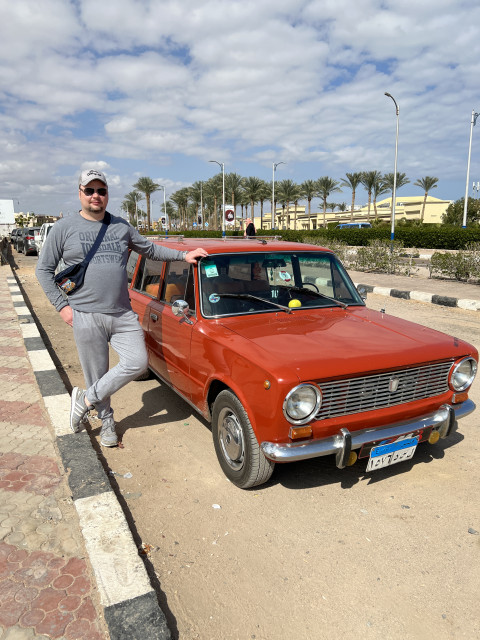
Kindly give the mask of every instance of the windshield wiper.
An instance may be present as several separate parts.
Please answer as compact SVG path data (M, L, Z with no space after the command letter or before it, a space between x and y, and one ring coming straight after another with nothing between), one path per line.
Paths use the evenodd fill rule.
M263 298L249 294L239 293L216 293L216 295L222 298L238 298L245 299L254 300L271 305L280 309L288 313L292 313L291 309L285 306Z
M329 300L334 303L345 309L348 308L348 304L342 302L331 297L311 289L306 287L301 287L293 286L288 289L310 294L319 297Z

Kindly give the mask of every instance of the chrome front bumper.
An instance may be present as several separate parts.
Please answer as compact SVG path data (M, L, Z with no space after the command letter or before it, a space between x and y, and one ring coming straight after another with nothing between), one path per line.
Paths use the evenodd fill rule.
M380 427L351 432L346 428L342 428L337 434L321 439L290 443L262 442L261 448L265 457L275 462L292 462L334 454L336 458L336 464L338 468L344 468L350 456L351 451L360 448L364 445L373 441L402 436L417 430L430 428L439 432L441 438L445 438L456 429L456 421L472 413L475 409L474 401L468 400L459 405L453 406L444 404L438 411L413 420Z

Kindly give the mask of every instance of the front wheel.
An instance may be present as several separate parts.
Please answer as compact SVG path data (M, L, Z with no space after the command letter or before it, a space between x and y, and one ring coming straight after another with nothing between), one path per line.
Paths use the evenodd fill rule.
M218 396L215 401L212 414L212 432L216 454L222 469L231 482L240 488L245 489L265 483L272 475L275 464L263 455L245 409L235 394L228 390L224 390Z

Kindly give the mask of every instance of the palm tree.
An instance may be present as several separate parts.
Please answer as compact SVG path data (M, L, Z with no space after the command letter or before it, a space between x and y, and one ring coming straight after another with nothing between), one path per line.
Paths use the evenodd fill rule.
M174 193L170 196L170 200L177 206L177 211L180 222L180 227L186 228L187 218L187 213L188 201L190 196L188 188L182 188Z
M243 184L244 193L250 202L251 207L250 212L250 216L254 221L254 206L255 202L258 202L261 190L262 184L262 179L255 177L249 177L244 179Z
M312 180L305 180L300 186L301 196L307 200L308 204L308 213L309 227L310 229L311 209L311 202L313 198L317 196L317 186L316 181Z
M317 180L317 187L318 193L323 202L323 226L326 227L326 216L327 200L331 193L342 191L339 187L339 182L327 176L323 176Z
M154 182L151 178L147 177L141 177L133 187L145 195L145 197L147 208L148 230L152 229L151 228L150 199L151 194L160 188L160 185Z
M260 228L263 229L263 210L264 202L270 198L271 194L271 188L269 183L263 180L259 191L258 199L261 208L260 213Z
M205 184L204 194L206 194L209 204L212 205L213 213L213 227L216 231L218 228L218 203L222 201L223 191L223 174L220 172L208 180Z
M142 195L138 191L134 190L126 194L122 206L128 213L129 218L130 222L133 226L137 226L137 221L138 205L139 201L143 199Z
M286 179L278 182L278 199L286 203L287 217L289 214L289 206L291 202L299 201L298 200L301 196L300 187L290 179ZM296 231L296 208L295 206L294 228Z
M355 201L356 190L358 186L362 183L362 178L363 174L360 172L356 172L354 173L346 173L346 179L342 179L341 185L351 189L352 191L352 196L351 213L350 220L353 221L353 216Z
M378 196L386 193L389 189L387 185L383 181L383 179L380 175L376 180L373 186L373 200L375 216L375 220L378 220L378 215L376 203Z
M391 211L393 208L393 200L394 178L394 173L392 172L384 175L382 179L384 185L388 190L392 192L391 205ZM410 182L405 173L397 172L396 177L396 188L397 190Z
M203 185L201 181L197 181L189 187L189 197L191 202L195 209L195 222L199 221L198 220L198 210L202 203L202 197ZM202 227L203 225L203 211L200 212L202 219Z
M424 197L422 209L421 214L421 224L424 220L424 214L427 197L430 190L437 187L438 178L434 177L427 176L417 180L414 184L414 186L418 186L424 190Z
M232 172L225 175L225 192L230 195L232 204L235 212L235 218L236 216L236 205L239 200L241 196L242 187L243 183L243 177L236 173Z
M362 177L361 181L363 186L367 192L368 196L368 209L367 218L370 222L370 209L372 197L372 193L376 184L381 180L382 174L378 171L367 171L362 173Z

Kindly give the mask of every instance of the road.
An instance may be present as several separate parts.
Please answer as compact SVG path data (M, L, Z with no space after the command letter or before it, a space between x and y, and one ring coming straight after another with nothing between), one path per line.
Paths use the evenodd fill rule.
M124 449L102 450L105 463L114 473L112 479L138 542L148 549L146 562L175 638L182 640L306 640L455 639L479 637L480 556L479 444L480 410L460 422L458 434L435 445L421 445L412 460L368 475L362 462L340 472L329 458L278 466L269 484L249 491L239 490L225 479L215 457L209 426L169 390L154 379L130 384L115 396L113 406ZM82 378L70 330L47 303L33 275L36 257L15 254L20 281L54 351L67 385L82 385ZM480 350L480 326L478 313L371 295L367 305L469 340ZM471 397L480 406L480 384L477 379ZM92 435L98 440L99 422L92 422Z

